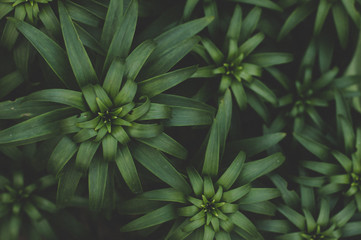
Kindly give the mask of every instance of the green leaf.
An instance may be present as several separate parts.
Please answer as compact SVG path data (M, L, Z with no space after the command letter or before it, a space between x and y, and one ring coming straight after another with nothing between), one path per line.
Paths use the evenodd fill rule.
M292 226L290 225L289 221L285 220L259 220L261 221L257 221L256 225L257 229L261 230L262 231L272 232L279 233L287 233L291 231L292 230Z
M175 189L187 193L192 192L187 182L183 177L168 161L160 152L152 148L140 143L136 143L131 147L131 151L135 159L156 176L163 181L168 184Z
M42 32L31 25L13 18L9 19L14 22L17 28L28 40L45 60L53 71L59 77L63 84L69 88L74 88L75 85L73 81L74 78L72 72L66 53L61 47L50 38Z
M105 161L109 161L110 162L114 161L117 153L118 143L118 142L112 135L108 134L102 139L102 141L103 157Z
M169 71L173 67L190 52L199 41L199 36L194 36L181 42L159 55L159 58L151 60L153 55L157 48L155 48L154 52L150 56L147 63L141 72L139 79L146 79L155 76L161 75ZM158 44L157 46L159 46L159 42Z
M164 122L165 127L166 126L191 126L208 125L212 124L213 120L213 113L202 109L189 107L175 106L171 106L172 113L172 117L168 120Z
M150 62L152 61L159 60L162 55L170 49L171 49L182 41L192 37L208 25L213 19L212 17L206 17L197 19L180 25L169 30L160 35L154 39L157 44L157 48L155 50L152 54L149 60Z
M342 48L346 48L348 40L349 34L349 21L347 13L346 13L341 5L342 4L335 4L332 8L332 12L335 25L339 41Z
M35 205L40 209L51 213L55 213L57 210L56 204L40 196L35 195L31 197Z
M360 227L361 221L354 221L356 222L352 222L345 224L343 228L342 229L342 236L346 238L346 237L355 236L359 236L361 233L361 229Z
M272 91L271 89L270 89L263 83L257 79L253 79L255 80L250 84L248 86L250 89L263 98L267 101L271 103L272 105L276 106L278 101L276 96Z
M116 97L115 96L114 102L115 106L118 106L132 102L136 93L137 93L137 85L133 80L129 80L129 78L125 83Z
M25 144L39 141L47 139L60 133L59 120L60 120L73 115L78 111L71 108L62 108L45 113L22 122L1 131L0 132L0 144L13 145L21 145Z
M234 96L238 106L239 106L240 110L244 110L246 108L247 104L247 96L244 89L243 84L237 81L233 81L231 84L231 86L232 92Z
M297 194L294 190L288 190L288 182L279 175L277 174L273 174L275 175L271 175L270 178L273 183L279 190L282 198L287 205L291 207L296 207L299 203L300 200L298 195Z
M91 27L98 27L100 24L100 20L88 11L82 6L73 2L68 1L64 3L71 19L78 22Z
M2 3L0 3L0 20L10 12L14 9L10 4Z
M95 210L96 211L100 210L103 206L103 204L105 193L108 175L108 162L99 157L95 156L92 161L89 167L88 182L89 180L89 206L91 210Z
M126 131L129 135L130 136L134 138L152 138L157 136L163 132L163 126L158 124L146 124L132 123L132 126L127 128Z
M137 120L148 120L165 119L169 119L171 116L171 108L167 106L164 104L150 103L150 107L147 113L146 113Z
M256 34L250 38L241 45L238 50L239 53L243 53L244 55L244 57L246 57L254 51L263 41L265 37L265 36L262 32Z
M169 204L165 206L155 210L143 216L138 218L127 224L122 227L121 227L120 231L124 232L133 231L139 230L162 224L162 223L170 221L178 217L177 216L177 215L173 205Z
M289 53L275 52L268 52L266 53L257 53L250 55L247 59L249 63L253 63L262 67L269 67L282 64L288 63L292 61L293 61L293 55Z
M247 204L242 205L244 204L239 205L239 210L246 211L252 213L260 214L270 216L275 216L276 210L276 206L272 203L268 201L264 201L264 202L255 203Z
M53 36L57 38L61 36L61 30L59 21L56 16L50 5L45 4L47 5L42 6L41 10L39 13L39 18L45 27L48 32Z
M185 198L184 194L181 192L171 188L165 188L163 189L159 189L151 191L146 192L140 195L141 198L145 198L149 200L161 201L172 202L183 203L187 203L187 201Z
M316 156L322 160L326 159L329 155L329 148L326 146L318 142L317 142L310 138L299 134L297 133L293 133L293 134L297 141L303 145L306 149Z
M254 225L246 216L241 213L242 212L237 211L237 212L231 215L230 216L231 221L238 227L247 233L252 237L252 240L263 240L263 238Z
M78 150L75 162L76 169L77 168L82 171L85 172L88 170L90 163L92 160L100 144L100 143L95 142L90 140L91 141L86 141L81 143Z
M117 59L114 59L107 73L103 84L103 88L112 99L114 99L118 93L120 89L125 69L125 65L124 62L116 58Z
M332 4L326 0L321 0L318 6L314 28L314 34L317 35L321 32L323 26Z
M229 131L231 123L232 113L232 99L231 94L229 90L226 90L224 97L220 99L219 103L218 112L216 116L216 117L218 128L220 143L220 150L221 156L222 156L225 150L226 141Z
M252 188L248 194L237 202L239 204L255 204L261 202L267 201L278 197L281 196L280 192L278 189L274 188Z
M222 200L226 201L228 203L232 203L240 199L250 192L251 188L252 187L248 184L237 188L235 188L231 190L227 191L223 193Z
M201 43L202 41L202 44L208 53L209 55L212 59L217 65L221 65L225 59L225 58L222 52L210 39L206 38L202 38Z
M228 190L233 184L237 179L239 175L242 170L243 165L246 158L246 154L242 151L240 151L238 155L236 157L231 164L223 174L218 180L216 183L216 184L220 185L226 190Z
M326 226L328 224L330 215L330 207L328 201L324 198L322 198L320 204L320 208L319 215L317 219L317 224L321 225L322 226Z
M79 86L82 88L89 84L94 84L98 82L98 79L94 69L87 53L81 41L67 10L62 2L58 2L60 22L66 48L70 63Z
M71 163L71 165L67 164L60 174L59 179L56 201L59 206L61 207L65 207L65 206L70 204L70 202L74 196L76 190L79 182L82 175L82 173L75 168Z
M102 31L101 39L101 43L102 43L104 47L108 48L113 38L114 34L114 29L118 29L121 25L123 14L123 0L111 0L109 4L104 24Z
M0 78L0 99L4 97L10 93L15 89L21 84L24 82L24 79L22 75L19 71L15 71L11 73L4 76L5 77Z
M262 136L258 137L251 138L234 141L232 141L228 144L228 148L233 150L234 148L235 150L242 149L246 153L248 157L251 157L259 153L268 149L276 144L282 140L286 135L286 133L274 133L270 134L266 134Z
M249 4L255 5L261 7L268 8L272 10L280 11L284 10L281 7L272 1L270 0L233 0L231 1L237 2Z
M70 137L66 136L64 136L56 146L51 155L48 162L47 167L50 171L58 175L61 170L65 165L74 155L78 149L78 146L74 143Z
M331 221L335 223L338 227L341 227L345 225L351 218L355 214L356 210L356 206L354 202L350 202L339 212L331 218Z
M291 208L285 205L281 205L278 207L278 211L282 214L299 229L303 230L305 227L305 217L300 214Z
M67 105L78 109L83 111L87 111L89 109L88 108L83 98L83 94L80 92L71 90L61 89L48 89L46 90L42 90L32 93L24 98L26 99L24 100L35 101L52 102Z
M237 4L234 9L234 11L231 19L229 25L226 36L227 38L231 38L236 40L237 41L239 37L241 29L242 23L242 10L240 6L240 5Z
M165 133L161 133L161 134L153 138L149 138L139 139L137 140L152 147L166 153L181 159L186 159L187 155L187 149L185 149L182 145L172 138L166 134Z
M331 176L339 172L339 166L338 166L335 164L327 163L323 162L309 161L301 161L301 165L304 167L316 172L320 173L324 175L329 175Z
M206 104L200 101L190 98L175 95L167 94L161 94L151 99L153 103L158 103L165 104L169 106L179 106L191 108L195 108L210 112L211 113L215 113L215 109L209 105Z
M258 7L254 7L248 14L244 19L242 25L240 37L239 41L242 42L246 41L253 33L256 29L258 25L259 21L261 17L262 9Z
M310 1L305 4L301 5L301 6L296 8L289 16L282 27L282 28L279 34L278 39L280 40L283 38L292 30L305 19L313 12L316 7L316 3L314 1Z
M129 5L124 15L121 20L121 22L115 32L109 47L103 68L103 72L107 70L114 59L114 58L119 57L123 59L127 57L132 43L135 30L138 16L138 0L132 0Z
M135 80L138 74L141 70L146 61L155 49L157 45L153 40L147 40L143 42L143 43L136 47L126 59L126 70L125 75L128 79Z
M203 192L203 186L204 186L202 177L199 174L196 169L192 167L188 167L187 170L187 172L191 185L196 196L200 196Z
M269 173L277 168L281 165L282 165L285 160L284 154L280 153L276 153L269 156L259 160L256 160L251 162L247 162L244 166L239 177L239 182L245 184L245 183L249 183L258 178L264 175Z
M142 188L141 184L133 158L131 154L127 145L121 145L118 150L118 153L116 159L115 157L115 161L120 172L124 180L130 189L133 193L140 193L142 192Z
M217 123L216 118L213 122L210 132L210 136L208 142L205 154L202 172L203 175L216 176L218 173L219 162L220 156L220 145L219 132Z
M95 52L100 55L103 56L105 55L105 51L97 39L86 30L78 24L76 23L74 23L75 27L80 39L84 46Z

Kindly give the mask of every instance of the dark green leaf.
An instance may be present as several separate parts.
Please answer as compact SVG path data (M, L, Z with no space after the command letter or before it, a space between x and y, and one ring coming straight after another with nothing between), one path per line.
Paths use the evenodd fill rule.
M88 182L89 180L89 206L91 210L100 210L100 209L103 205L104 198L106 187L108 175L108 162L107 162L101 158L97 157L94 157L89 167Z

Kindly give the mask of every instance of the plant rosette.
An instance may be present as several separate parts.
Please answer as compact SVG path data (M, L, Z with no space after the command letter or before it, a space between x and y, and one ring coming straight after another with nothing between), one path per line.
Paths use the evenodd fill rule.
M253 53L263 41L265 37L261 32L251 36L255 31L261 15L261 9L256 7L252 9L244 19L242 17L242 10L240 6L236 5L223 43L224 49L220 49L208 37L203 37L200 44L193 50L197 54L209 65L204 67L200 67L192 77L195 78L219 78L219 93L223 95L227 88L230 88L237 104L241 110L245 109L248 102L253 108L262 99L276 106L277 104L277 97L269 87L259 79L262 75L263 68L287 63L292 61L292 55L287 53L273 52L263 52ZM202 96L203 88L207 88L211 80L209 80L196 95L200 99L208 96ZM253 94L258 98L247 96ZM245 89L252 90L246 93Z
M24 234L36 236L39 238L44 237L48 239L57 239L55 234L46 217L46 213L55 213L57 210L56 204L41 195L43 191L56 184L56 180L52 175L47 175L42 177L30 184L26 184L23 173L19 171L14 171L12 181L4 176L0 175L0 206L1 210L0 219L0 235L1 239L18 240L20 234Z
M278 175L274 175L270 178L280 191L283 201L282 205L278 203L277 210L284 218L280 219L264 220L257 222L256 226L260 231L268 232L269 239L282 240L337 240L345 237L356 236L359 232L358 222L351 220L356 210L355 202L351 202L342 208L339 207L337 198L321 196L315 192L314 188L299 185L300 191L300 195L293 191L287 189L287 183L283 178Z
M268 201L279 196L278 190L273 188L258 188L252 187L252 182L277 167L284 161L284 157L279 153L270 156L263 159L244 163L246 157L245 153L241 151L236 157L231 164L217 180L213 180L210 176L204 174L200 175L194 168L188 168L187 173L192 191L184 192L179 191L173 188L159 189L143 193L135 199L124 203L120 207L120 212L130 214L134 211L139 213L143 208L148 209L145 215L134 220L122 227L120 231L134 231L144 229L170 221L175 221L171 229L168 233L165 239L230 239L230 234L234 233L244 239L263 239L251 220L243 213L246 212L271 216L274 214L274 205ZM154 202L158 202L161 207L155 210L149 211L154 206ZM261 165L273 166L266 169L260 170ZM141 201L142 207L138 206ZM258 171L252 171L256 169L257 167Z
M322 0L316 1L308 0L306 1L285 1L281 6L285 9L292 7L294 8L284 23L279 34L278 38L283 39L291 31L305 19L313 13L316 12L316 17L314 21L314 28L313 35L318 36L328 23L326 21L328 15L332 15L332 16L339 41L342 48L346 48L348 41L351 27L349 21L351 19L358 29L360 26L361 15L358 9L361 3L359 1L333 0Z
M312 135L306 136L296 133L294 135L297 141L306 149L323 162L308 160L300 161L301 166L317 174L315 177L301 177L295 179L301 184L319 188L318 190L321 195L328 195L341 194L346 201L355 201L358 211L361 211L361 187L360 183L361 171L361 129L359 126L355 131L352 124L349 109L345 104L345 100L339 91L335 91L336 105L336 109L339 138L343 140L344 149L343 150L332 147L331 143L325 143L322 139L318 139ZM342 142L337 145L342 147Z
M199 41L195 34L208 25L211 19L207 18L197 19L175 27L152 40L147 40L138 46L129 54L137 24L138 1L132 0L122 16L123 1L111 1L104 24L101 43L107 51L102 55L96 55L95 62L104 63L95 69L81 39L65 5L58 1L59 14L65 45L65 50L44 33L23 21L11 19L18 29L33 45L58 77L62 85L68 89L47 89L36 92L16 101L2 103L10 110L22 112L23 108L18 109L19 105L26 104L25 111L29 111L30 119L23 121L0 132L0 144L19 145L45 140L61 136L60 140L55 147L48 161L48 169L59 177L57 201L62 207L69 202L75 193L80 178L87 172L89 179L89 203L91 209L98 210L103 206L107 182L114 178L114 171L108 171L109 166L116 165L129 188L136 193L142 192L142 188L133 157L143 166L161 179L176 176L174 167L162 156L161 151L175 157L183 159L187 156L187 150L175 140L163 132L164 127L181 126L206 126L212 123L214 112L213 108L196 100L162 93L188 79L197 70L196 66L187 67L169 72L193 47ZM41 102L53 103L54 108L45 110L42 114L35 116L31 114ZM178 177L176 181L184 181Z

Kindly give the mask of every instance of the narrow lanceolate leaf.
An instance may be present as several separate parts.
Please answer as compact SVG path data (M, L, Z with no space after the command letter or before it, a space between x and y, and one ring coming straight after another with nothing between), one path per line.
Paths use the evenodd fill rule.
M297 141L299 142L309 151L322 160L327 158L329 155L329 149L328 147L309 138L305 137L300 134L296 133L293 134Z
M55 37L59 37L61 34L60 24L54 12L50 6L50 5L47 4L43 6L39 14L39 18L45 27L48 32Z
M85 172L88 170L90 163L98 148L100 144L90 140L91 141L86 141L80 144L79 149L76 156L75 165L80 171Z
M23 76L22 75L19 71L15 71L1 78L0 79L0 99L6 96L7 95L19 86L24 80Z
M244 215L241 212L237 211L237 212L231 215L230 218L233 223L238 227L249 234L252 240L263 240L263 238L258 231L252 222Z
M119 229L123 232L134 231L143 229L158 225L169 221L174 219L178 217L177 216L175 209L173 205L170 204L155 210L127 224Z
M237 4L235 8L231 19L230 22L226 36L233 39L238 40L240 34L242 22L242 10L240 6L240 5Z
M133 158L131 154L127 145L123 145L119 148L117 156L115 159L115 161L120 172L124 180L132 192L136 193L140 193L142 192L142 188L141 184Z
M202 109L189 107L175 106L171 106L172 112L172 117L168 120L164 122L165 127L166 126L191 126L208 125L212 124L213 118L214 117L213 113Z
M214 120L210 131L210 135L206 150L204 164L203 163L202 173L203 175L216 176L218 173L219 162L220 156L220 145L219 132L216 119Z
M266 53L256 53L251 55L247 60L251 63L264 67L268 67L291 62L293 59L293 58L292 54L287 53L275 52L268 52Z
M67 10L62 2L58 2L59 6L59 14L64 40L70 63L79 86L82 88L83 87L89 84L94 84L98 82L97 76L87 53L80 39L72 21Z
M250 184L248 184L240 187L236 188L233 189L223 193L222 200L223 200L229 203L232 203L240 199L248 193L250 192L251 188Z
M187 173L193 189L193 192L197 195L195 196L199 196L202 194L203 190L203 186L204 186L202 177L199 174L195 168L191 167L187 168Z
M82 175L82 173L75 168L72 164L68 164L62 171L60 175L59 180L57 194L57 204L62 207L65 206L70 203L71 199L73 198L79 182Z
M158 59L149 60L148 62L141 72L140 78L146 79L155 76L163 74L169 71L173 67L190 52L199 41L199 36L194 36L179 43L175 45L161 54ZM152 54L149 59L151 59Z
M252 188L248 194L237 202L239 204L255 204L273 199L280 196L281 195L279 190L275 188Z
M141 44L134 49L126 59L126 70L125 75L126 75L128 79L135 80L138 74L142 68L144 64L156 47L157 46L155 41L151 40L146 40Z
M272 1L270 0L232 0L235 2L245 3L255 5L261 7L267 8L278 11L282 11L282 8L278 5Z
M291 208L285 205L282 205L278 207L278 211L280 212L291 222L299 229L304 229L305 225L305 217L300 214Z
M16 145L20 145L39 141L44 140L52 136L58 135L61 131L59 127L59 120L60 120L73 115L79 111L72 108L63 108L48 112L44 114L37 116L25 121L8 128L0 131L0 144L5 144L9 145L11 144Z
M105 193L107 180L108 176L108 162L107 162L103 159L99 157L95 157L91 163L89 167L89 205L90 209L94 210L98 210L102 207Z
M140 143L137 143L132 146L131 151L135 159L139 162L146 168L160 179L168 184L174 188L183 192L186 193L192 192L187 182L183 177L168 161L158 150L152 148Z
M238 152L238 149L243 149L246 153L248 157L250 157L254 156L254 155L266 150L281 141L286 135L285 133L274 133L272 134L267 134L260 137L256 137L252 138L239 140L237 141L233 141L229 143L229 149L234 149Z
M70 106L78 109L83 111L87 111L87 106L83 98L83 96L81 92L73 91L74 90L58 89L46 89L48 90L43 90L32 93L24 98L26 99L24 100L36 101L51 102L58 103Z
M159 189L151 191L146 192L140 195L141 198L145 198L151 200L161 201L174 202L183 203L187 203L187 201L185 198L184 193L181 192L171 188L165 188L163 189Z
M173 47L184 40L189 38L195 35L209 24L214 18L208 17L198 19L185 23L173 28L162 34L154 39L157 43L157 47L150 58L150 60L160 59L159 58L164 52Z
M139 94L147 96L151 98L152 97L158 95L163 92L173 87L186 80L195 72L197 68L196 66L192 66L187 68L181 69L168 73L157 76L143 81L138 83L138 86Z
M344 226L351 218L354 215L356 211L356 206L354 202L351 202L347 204L340 212L333 216L331 220L335 223L340 227Z
M292 30L299 24L309 15L311 14L316 7L316 3L314 1L310 1L295 9L289 16L282 27L282 28L279 34L278 39L282 39L283 38Z
M172 138L166 134L165 133L161 133L161 134L153 138L147 138L137 140L152 147L166 153L181 159L186 159L187 155L187 149L185 149L182 145Z
M10 12L14 9L10 4L4 3L0 3L0 20Z
M114 161L115 158L117 153L118 143L118 142L112 135L108 134L102 139L103 156L104 160L109 161Z
M56 174L58 174L60 171L65 165L72 157L74 155L78 148L75 142L73 142L71 138L67 136L64 136L57 145L53 151L49 159L48 164L48 169L52 172Z
M228 190L233 184L237 179L242 169L244 162L246 158L246 155L242 150L237 156L232 163L218 180L218 181L215 183L220 185L226 190Z
M239 178L240 183L248 183L272 171L282 165L285 160L284 154L280 153L276 153L263 159L258 160L246 163L244 166Z
M10 20L14 22L17 28L29 41L44 59L55 73L60 79L64 85L70 88L74 88L75 84L73 81L74 78L72 72L66 53L60 46L45 34L41 31L31 25L19 20L11 18Z
M229 131L231 123L232 111L232 99L231 94L229 90L226 90L223 99L220 100L218 111L216 118L218 127L220 143L220 152L221 156L223 155L225 148L226 141Z
M104 64L103 71L106 71L109 67L114 58L119 57L125 59L127 56L132 43L135 30L138 16L138 0L132 0L129 5L127 10L122 18L118 28L117 28L109 47L105 62Z
M267 101L274 105L275 107L277 104L277 98L275 94L273 93L271 89L270 89L263 83L257 79L255 79L248 87L257 94L262 97Z
M123 7L124 1L122 0L111 0L109 4L108 9L106 16L102 33L101 37L101 41L102 45L106 48L108 48L114 35L114 29L118 29L122 20L123 12Z
M119 59L114 59L106 75L103 85L104 90L108 93L111 98L114 99L119 91L122 81L125 69L125 63Z

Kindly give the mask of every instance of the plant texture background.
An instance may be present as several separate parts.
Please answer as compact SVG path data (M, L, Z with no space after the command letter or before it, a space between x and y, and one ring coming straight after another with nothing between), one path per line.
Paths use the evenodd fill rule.
M145 239L186 240L361 240L361 0L355 0L118 0L0 0L0 240L105 240L140 240Z

